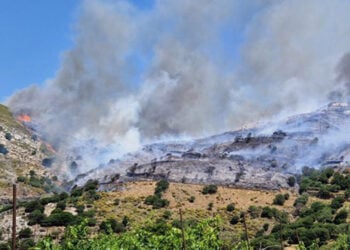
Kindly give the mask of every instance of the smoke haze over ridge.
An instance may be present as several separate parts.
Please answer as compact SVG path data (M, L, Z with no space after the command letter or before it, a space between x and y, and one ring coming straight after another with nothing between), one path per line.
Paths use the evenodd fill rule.
M255 0L251 1L223 0L214 1L158 0L151 9L141 10L126 1L96 0L84 0L80 10L80 17L75 27L75 46L65 53L61 67L53 78L47 80L43 87L35 85L14 94L7 102L14 113L29 113L45 138L59 148L66 151L79 147L76 141L88 142L96 148L99 156L106 152L106 159L117 152L121 154L137 149L144 142L168 136L186 136L197 137L238 128L244 124L259 120L270 119L274 116L309 111L328 101L330 96L343 100L348 100L349 81L350 21L350 2L346 0L279 0L271 1Z

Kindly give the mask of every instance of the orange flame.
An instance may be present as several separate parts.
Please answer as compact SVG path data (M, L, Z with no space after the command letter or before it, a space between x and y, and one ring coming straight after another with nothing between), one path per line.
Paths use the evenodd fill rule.
M24 115L20 115L16 118L20 121L23 122L31 122L31 120L32 120L30 116L26 114L22 114Z

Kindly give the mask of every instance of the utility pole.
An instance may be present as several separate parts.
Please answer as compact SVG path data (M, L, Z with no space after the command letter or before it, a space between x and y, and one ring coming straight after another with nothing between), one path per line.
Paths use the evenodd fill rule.
M186 250L187 249L186 246L185 236L184 231L184 227L183 222L182 211L180 207L179 211L180 217L181 228L182 236L182 242L183 242L182 246L182 250Z
M12 250L16 250L16 211L17 203L16 205L17 197L16 199L17 193L17 189L16 184L13 184L13 209L12 220L13 218L12 225Z
M243 213L243 219L242 217L243 221L243 224L245 232L246 239L248 247L249 250L250 248L250 243L249 239L248 230L246 222L246 215L247 214Z

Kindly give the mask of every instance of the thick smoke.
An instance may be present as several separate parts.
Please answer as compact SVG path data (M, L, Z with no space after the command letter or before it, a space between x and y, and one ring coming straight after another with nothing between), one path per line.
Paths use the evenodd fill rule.
M151 9L141 10L126 1L87 0L82 3L79 20L75 26L75 46L64 54L62 65L55 76L42 86L34 85L17 93L8 100L8 104L15 113L29 113L45 138L65 153L79 148L79 154L103 161L110 157L137 149L142 143L168 136L187 136L196 137L237 128L247 123L270 118L280 114L308 111L325 102L349 84L349 56L344 56L350 49L350 2L346 0L323 0L255 1L221 0L216 1L156 0ZM86 153L80 145L93 145ZM95 167L95 163L90 161L86 168Z

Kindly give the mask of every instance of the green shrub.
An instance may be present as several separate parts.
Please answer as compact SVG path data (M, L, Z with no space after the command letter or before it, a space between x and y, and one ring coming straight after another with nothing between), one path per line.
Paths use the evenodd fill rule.
M62 210L62 211L65 210L66 206L66 202L63 200L61 201L59 201L56 206L56 208L58 208Z
M145 198L145 204L149 205L153 205L152 206L153 209L157 209L165 207L169 205L169 201L165 199L163 199L158 195L152 195Z
M289 193L285 193L284 196L285 200L288 200L290 196Z
M230 224L235 225L238 223L239 223L240 219L239 216L235 215L231 218L230 223Z
M261 210L259 207L253 206L249 206L248 211L248 212L252 218L258 218L260 216Z
M194 203L195 199L195 196L191 196L188 200L190 203Z
M345 223L348 215L348 212L344 209L343 209L339 211L336 215L333 222L336 224L338 224Z
M345 202L345 200L344 196L339 196L335 197L332 201L330 205L330 207L336 210L337 210L342 207L344 202Z
M21 230L20 230L18 234L18 237L21 239L26 238L30 238L32 235L32 230L29 228L25 228Z
M10 141L12 138L12 137L11 133L8 132L5 134L5 138Z
M124 216L122 220L122 224L124 225L125 228L129 223L129 218L126 216Z
M166 212L165 210L162 217L165 219L170 219L172 214L170 210L166 210Z
M330 191L328 191L326 187L322 186L324 187L320 187L322 188L318 191L317 196L318 197L322 199L328 199L332 197L332 193L331 195Z
M35 244L34 240L29 238L30 239L25 239L21 240L19 244L19 248L17 249L22 250L28 250L35 246Z
M290 176L287 181L287 182L290 187L294 187L295 186L296 180L294 176Z
M18 176L17 178L17 182L25 182L26 180L27 179L23 176Z
M54 226L66 226L75 224L76 220L76 217L70 213L68 212L58 212L58 211L55 213L51 213L51 215L50 216L43 219L41 223L41 226L47 227Z
M123 224L121 223L120 223L114 219L107 219L107 220L102 222L99 227L101 232L106 233L104 234L109 234L113 232L116 233L120 233L125 231L125 228Z
M285 196L282 194L277 194L274 199L273 202L274 205L278 205L283 206L283 205L285 201Z
M11 249L9 244L7 243L0 243L0 250L10 250Z
M269 227L269 224L267 223L266 222L263 226L264 231L268 231Z
M169 186L169 182L166 180L161 180L156 183L155 194L161 194L161 193L166 191L167 190Z
M204 186L202 192L204 194L214 194L216 193L218 188L217 187L216 185L206 185L208 186Z
M297 198L294 203L294 206L303 205L303 206L307 204L309 196L307 194L303 194Z
M35 210L39 210L43 212L44 211L44 207L39 200L36 200L29 202L25 204L25 212L29 213L34 211Z
M74 197L78 197L82 196L83 192L83 189L76 186L74 187L73 188L71 192L71 195L69 196Z
M45 216L46 215L44 215L42 210L37 209L33 211L28 215L28 225L32 225L39 224L44 220Z
M91 190L95 191L96 189L97 191L98 185L99 184L97 180L91 180L91 179L87 181L83 188L84 191L86 192Z
M235 210L235 205L232 203L231 203L227 205L226 210L229 212L231 212Z

